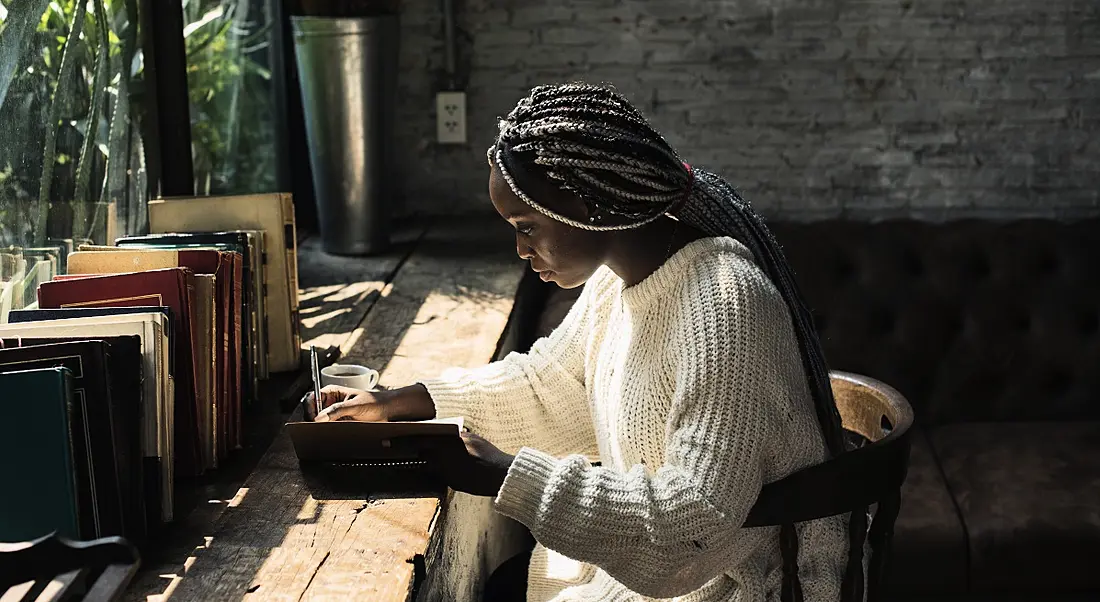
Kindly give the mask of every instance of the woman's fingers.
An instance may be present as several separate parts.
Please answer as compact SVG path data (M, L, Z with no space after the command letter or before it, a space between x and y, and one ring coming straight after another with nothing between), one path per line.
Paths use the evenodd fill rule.
M339 401L327 406L315 419L316 422L333 421L348 417L354 418L357 410L362 403L343 401Z
M335 404L351 399L357 396L362 391L336 385L328 385L320 390L320 407L323 409ZM307 401L312 405L315 400L314 394L310 392L307 396Z
M324 410L316 417L314 421L334 421L344 419L350 419L369 422L385 421L386 417L381 404L369 393L349 389L340 392Z

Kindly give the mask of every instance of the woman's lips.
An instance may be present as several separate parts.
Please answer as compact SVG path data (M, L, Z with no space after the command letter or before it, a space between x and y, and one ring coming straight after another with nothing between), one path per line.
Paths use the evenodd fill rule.
M536 267L532 262L531 269L539 274L540 279L547 282L554 273L552 270Z

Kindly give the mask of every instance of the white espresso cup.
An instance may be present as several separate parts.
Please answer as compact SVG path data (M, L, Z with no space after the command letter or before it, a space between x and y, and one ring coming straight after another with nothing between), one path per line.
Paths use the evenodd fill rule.
M371 391L378 385L379 375L377 371L364 366L348 364L333 364L321 369L321 386L334 385L342 386L365 391Z

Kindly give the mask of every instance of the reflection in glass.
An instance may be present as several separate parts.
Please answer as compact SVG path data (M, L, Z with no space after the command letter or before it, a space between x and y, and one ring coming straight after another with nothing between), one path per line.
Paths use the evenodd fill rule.
M263 0L183 0L184 34L186 51L196 195L205 195L271 192L276 190L275 170L275 130L270 62L272 23L269 5Z
M142 60L138 40L137 0L0 0L0 151L0 273L5 289L0 299L0 313L31 303L38 282L64 270L64 255L82 242L106 243L123 234L143 232L146 227L147 186L139 124L134 111L134 97L140 90Z

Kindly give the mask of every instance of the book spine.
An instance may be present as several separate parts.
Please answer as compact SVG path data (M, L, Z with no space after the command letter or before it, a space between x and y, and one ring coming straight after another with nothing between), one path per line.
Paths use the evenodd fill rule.
M242 436L241 430L242 426L241 415L243 405L242 400L246 388L242 384L244 355L242 351L242 337L238 335L243 332L242 325L242 315L243 305L242 301L243 287L242 277L243 265L243 255L238 255L233 262L234 271L232 280L233 288L232 294L233 298L233 324L232 355L234 359L233 368L233 387L234 395L231 409L233 413L233 448L239 450Z
M177 353L177 361L183 361L189 374L190 386L184 389L184 394L176 399L184 403L184 408L176 408L176 416L182 419L175 424L177 435L183 433L183 438L177 436L177 449L179 453L173 455L178 473L188 476L199 476L202 472L202 445L199 416L201 411L199 405L200 401L198 385L200 381L200 374L196 362L194 345L198 337L198 323L191 314L196 305L196 297L194 279L190 270L185 270L183 287L185 298L182 305L186 308L182 313L182 329L190 340L178 347L185 352L183 359Z
M302 343L301 339L299 307L299 289L297 263L297 244L295 214L292 194L281 195L283 205L282 212L285 230L284 234L286 250L286 267L288 278L288 292L290 317L291 339L290 357L292 370L299 368Z
M263 251L260 256L261 260L261 271L262 309L260 315L260 325L261 329L259 338L260 352L263 358L257 380L265 380L269 378L271 371L270 367L272 356L270 341L270 323L269 316L271 307L269 293L269 274L270 266L269 255L271 251L268 247L269 238L266 232L261 231L262 247Z
M69 529L64 529L60 534L75 539L81 538L88 525L81 524L79 509L92 501L83 498L78 482L77 473L77 446L73 436L73 428L77 424L74 403L75 394L71 371L66 368L58 368L62 376L61 381L61 395L65 402L65 414L68 449L67 485L72 493L72 498L76 504L73 510L74 528L76 532L64 533Z
M231 424L234 395L233 388L235 380L231 373L231 365L236 363L236 356L233 352L231 341L235 322L232 312L232 279L234 262L229 254L219 254L218 282L220 291L217 314L217 319L220 326L220 346L218 375L220 379L220 424L218 453L220 458L225 458L233 440Z

